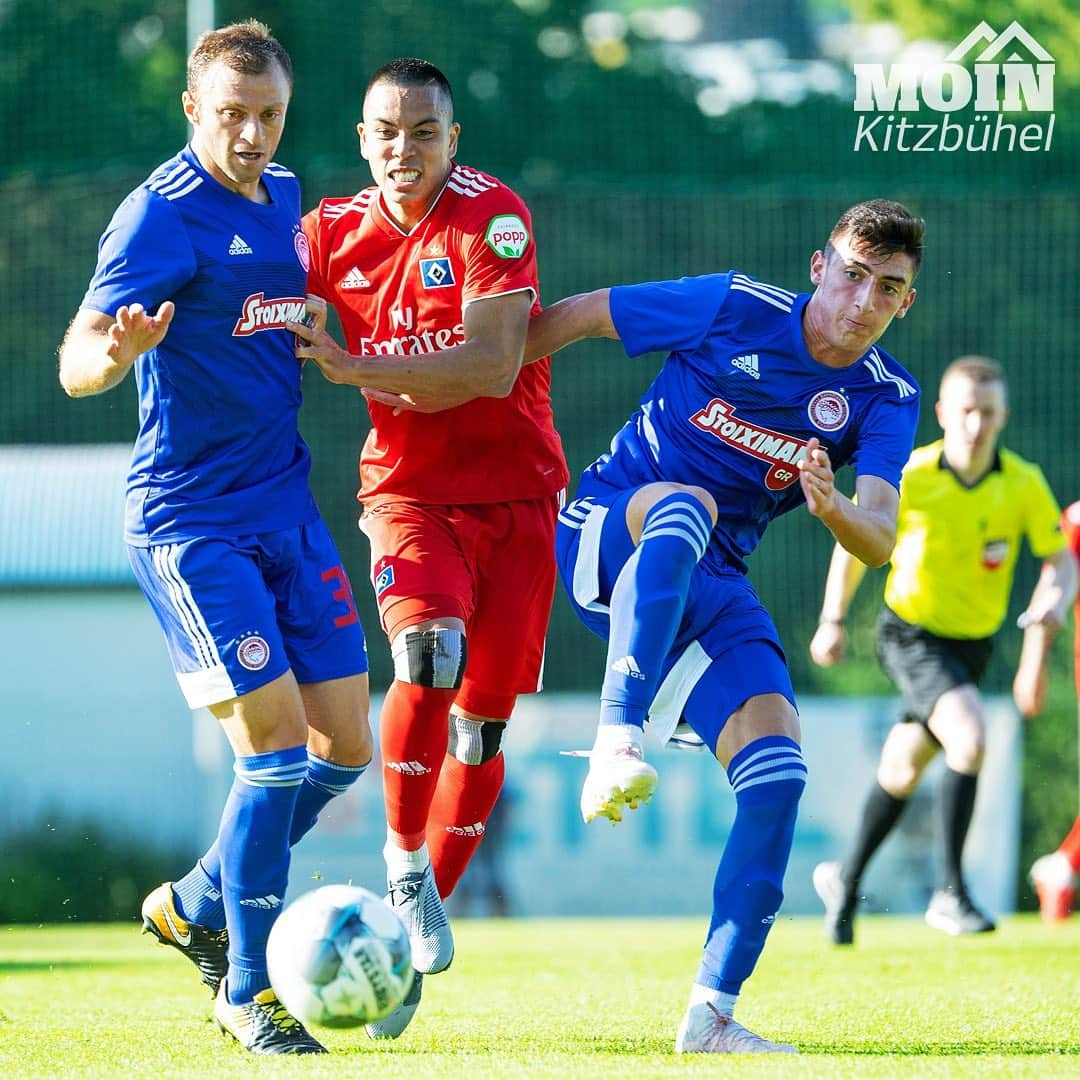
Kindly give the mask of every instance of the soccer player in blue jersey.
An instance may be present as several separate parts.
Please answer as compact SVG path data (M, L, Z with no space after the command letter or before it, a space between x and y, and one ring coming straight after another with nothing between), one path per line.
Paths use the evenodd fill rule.
M214 844L184 879L158 887L143 903L144 927L194 961L216 996L215 1017L221 1030L255 1053L316 1054L325 1050L278 1002L267 977L265 945L286 891L290 846L312 827L321 808L358 778L372 756L365 642L342 563L309 490L310 455L297 429L301 370L286 322L304 317L308 248L300 222L300 190L294 174L273 162L293 87L290 58L264 25L252 20L203 34L190 55L183 109L194 130L189 146L159 167L120 204L101 240L96 272L60 349L60 382L71 397L82 397L112 389L135 367L141 421L128 481L125 536L133 569L163 629L181 689L191 709L206 707L220 720L235 754L235 778Z
M846 549L871 566L885 563L894 544L900 474L912 448L920 394L913 378L876 343L894 317L904 317L916 297L912 285L921 261L923 224L898 203L877 199L848 209L809 263L813 294L798 294L735 272L605 289L568 298L543 311L531 324L526 357L548 354L584 337L620 338L629 356L667 350L662 369L606 453L585 470L575 498L560 515L556 552L563 581L581 621L609 642L600 721L581 798L583 817L612 820L652 796L658 776L642 755L642 732L647 713L663 742L682 724L681 739L700 739L726 769L738 809L714 880L713 911L701 965L676 1040L677 1052L795 1052L748 1031L732 1019L736 996L755 965L780 904L799 800L806 781L795 699L777 631L747 580L745 562L773 517L804 504ZM857 503L836 490L833 471L848 462L855 466Z

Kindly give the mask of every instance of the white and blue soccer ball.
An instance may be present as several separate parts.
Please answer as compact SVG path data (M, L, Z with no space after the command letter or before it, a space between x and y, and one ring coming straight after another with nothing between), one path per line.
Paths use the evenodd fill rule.
M379 897L362 887L329 884L303 895L283 909L268 937L267 954L269 977L279 1000L302 1023L334 1028L347 1028L382 1020L399 1005L411 988L414 975L408 934L398 915Z

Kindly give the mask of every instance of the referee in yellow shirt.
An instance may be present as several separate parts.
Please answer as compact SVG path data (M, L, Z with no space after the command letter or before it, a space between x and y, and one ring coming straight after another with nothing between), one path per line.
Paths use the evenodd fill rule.
M902 477L897 536L877 629L878 659L903 696L906 716L890 730L882 750L875 783L865 803L855 844L845 861L821 863L814 870L814 885L826 907L826 931L835 944L851 944L860 880L871 857L896 824L930 760L943 748L947 765L941 792L944 845L942 873L925 916L931 926L953 934L992 931L995 924L971 902L962 876L961 855L971 819L984 747L985 722L978 686L992 651L992 638L1005 619L1021 538L1045 565L1021 622L1027 629L1013 688L1014 701L1025 718L1037 715L1045 702L1047 654L1055 633L1063 626L1076 591L1077 566L1059 527L1060 509L1039 468L997 444L1007 417L1007 385L1001 366L987 358L967 355L953 362L944 373L935 410L944 438L914 451ZM809 648L815 663L829 667L843 660L846 641L844 618L867 567L838 546L830 563L819 626Z

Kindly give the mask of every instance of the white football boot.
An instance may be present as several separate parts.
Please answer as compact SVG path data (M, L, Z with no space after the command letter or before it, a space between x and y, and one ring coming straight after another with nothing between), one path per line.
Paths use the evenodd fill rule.
M380 1021L370 1023L366 1025L366 1032L372 1039L397 1039L411 1022L420 1004L422 991L423 973L414 972L414 979L409 991L402 1003Z
M437 889L432 868L429 864L424 870L407 873L395 878L388 877L388 893L386 900L403 922L409 934L414 969L421 974L430 974L444 971L450 966L454 955L454 942L448 918Z
M624 808L634 809L650 801L657 786L658 776L656 769L644 761L641 747L631 744L601 749L595 748L589 754L590 766L581 793L580 806L583 818L586 824L598 816L606 818L613 824L621 821Z
M746 1029L730 1016L719 1012L709 1001L689 1006L676 1036L675 1049L677 1053L742 1053L761 1054L768 1053L799 1054L798 1050L792 1045L772 1042Z

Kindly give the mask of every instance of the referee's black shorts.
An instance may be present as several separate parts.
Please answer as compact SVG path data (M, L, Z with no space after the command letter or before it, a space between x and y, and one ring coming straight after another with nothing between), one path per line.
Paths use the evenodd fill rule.
M904 721L926 724L939 698L947 691L968 683L978 686L985 672L993 647L992 638L960 639L940 637L919 626L906 622L886 606L882 608L876 624L878 659L883 669L902 694L905 710Z

